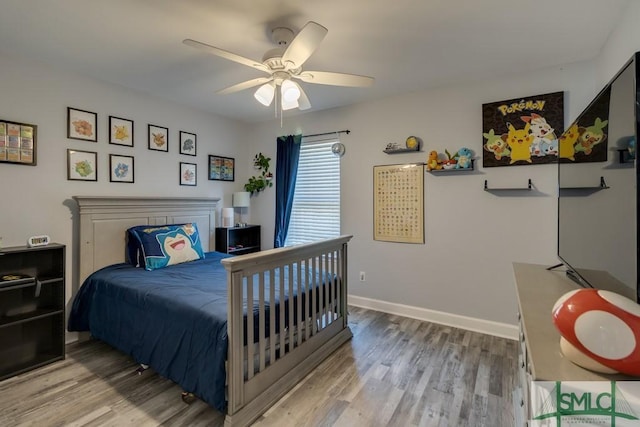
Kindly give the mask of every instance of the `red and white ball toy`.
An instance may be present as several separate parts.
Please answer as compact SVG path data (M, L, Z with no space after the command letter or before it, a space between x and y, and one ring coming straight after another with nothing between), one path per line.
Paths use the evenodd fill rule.
M629 375L640 376L640 305L627 298L612 292L594 289L578 289L562 296L554 305L552 312L553 322L565 341L560 343L563 354L573 362L588 369L608 373L620 372Z

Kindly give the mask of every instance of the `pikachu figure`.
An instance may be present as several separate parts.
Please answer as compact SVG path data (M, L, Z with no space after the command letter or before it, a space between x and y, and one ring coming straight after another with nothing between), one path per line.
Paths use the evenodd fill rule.
M580 136L580 132L577 124L574 124L561 135L559 139L559 157L568 159L575 162L575 145L578 140Z
M531 155L531 147L534 137L530 132L530 123L526 124L524 129L516 129L510 122L508 125L507 144L509 145L511 152L511 156L510 165L518 161L525 161L532 164Z

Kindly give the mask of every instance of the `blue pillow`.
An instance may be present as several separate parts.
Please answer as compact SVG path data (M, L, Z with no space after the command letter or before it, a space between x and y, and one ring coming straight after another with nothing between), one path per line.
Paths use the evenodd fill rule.
M197 260L205 257L202 248L196 223L187 223L162 226L138 226L128 229L127 233L129 242L127 251L131 263L135 263L149 271L167 266ZM137 240L137 244L131 242Z

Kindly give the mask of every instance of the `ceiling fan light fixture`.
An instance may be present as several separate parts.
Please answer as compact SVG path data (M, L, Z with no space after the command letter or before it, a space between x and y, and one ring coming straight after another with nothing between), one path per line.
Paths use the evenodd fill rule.
M293 80L292 81L298 88L300 92L300 96L297 101L298 105L299 110L306 110L311 108L311 105L308 98L306 94L302 88L298 83Z
M258 88L254 94L254 98L260 102L263 106L269 106L273 100L275 92L274 84L271 82L263 85Z
M299 87L295 83L290 80L284 80L281 85L281 91L283 106L285 102L290 103L295 102L297 105L297 101L300 97L301 93Z
M305 91L296 80L306 83L351 87L367 87L373 84L374 78L365 76L333 72L302 70L303 66L307 60L316 50L327 34L328 29L313 21L308 21L296 35L291 29L284 27L278 27L272 30L272 38L278 47L269 50L263 57L262 63L211 45L191 39L184 39L183 44L199 49L208 53L252 68L267 73L269 77L254 78L217 91L218 94L228 94L251 88L259 88L253 93L256 100L266 106L273 106L276 118L283 111L297 108L302 111L310 109L311 104Z
M283 111L290 110L296 108L300 107L299 106L298 100L288 101L283 98L282 97L281 103L282 109Z

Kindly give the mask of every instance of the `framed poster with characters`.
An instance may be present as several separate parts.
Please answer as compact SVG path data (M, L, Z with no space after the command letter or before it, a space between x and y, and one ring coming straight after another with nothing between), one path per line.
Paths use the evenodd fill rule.
M555 92L546 94L482 104L482 117L483 123L482 138L483 167L542 164L553 163L557 161L559 152L559 138L564 130L564 108L563 104L564 92Z

